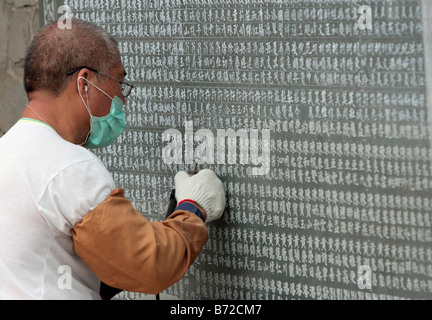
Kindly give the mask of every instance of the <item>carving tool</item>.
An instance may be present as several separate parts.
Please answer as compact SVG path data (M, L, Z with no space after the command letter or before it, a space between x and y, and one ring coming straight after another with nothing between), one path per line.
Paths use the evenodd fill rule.
M165 218L168 218L174 211L177 206L177 201L175 197L175 189L176 188L172 189L170 196L170 203ZM194 160L194 170L187 171L190 176L197 174L198 164L196 160Z

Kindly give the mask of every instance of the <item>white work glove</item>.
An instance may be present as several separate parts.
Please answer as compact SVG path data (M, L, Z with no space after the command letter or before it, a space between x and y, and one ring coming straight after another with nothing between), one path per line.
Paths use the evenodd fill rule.
M218 219L222 216L226 203L225 192L221 181L211 169L203 169L196 174L191 176L184 171L178 172L175 177L175 181L176 199L178 203L185 199L189 199L194 201L205 210L207 217L206 222L209 222Z

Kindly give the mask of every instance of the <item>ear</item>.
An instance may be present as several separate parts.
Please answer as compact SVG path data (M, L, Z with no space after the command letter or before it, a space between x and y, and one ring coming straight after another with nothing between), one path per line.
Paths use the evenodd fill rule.
M77 77L78 89L81 94L82 95L87 94L89 89L88 88L88 84L86 80L84 79L86 79L90 80L91 74L90 70L86 68L83 68L78 72Z
M77 85L78 92L83 98L88 92L88 86L85 79L87 78L81 77L79 76L76 81Z

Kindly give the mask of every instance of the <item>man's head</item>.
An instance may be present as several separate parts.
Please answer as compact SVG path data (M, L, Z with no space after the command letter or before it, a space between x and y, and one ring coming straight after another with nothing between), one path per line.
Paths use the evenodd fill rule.
M92 23L76 19L72 19L72 29L59 29L56 21L45 27L36 35L28 49L25 60L24 77L24 86L28 95L37 90L46 91L57 96L65 89L72 77L65 75L68 71L81 66L87 66L94 69L108 74L110 70L115 64L120 62L120 55L117 48L116 41L101 28Z
M29 98L29 104L47 121L66 139L74 143L82 143L86 138L90 129L90 117L88 111L93 115L99 117L108 115L113 97L117 96L125 102L122 92L122 81L126 74L121 59L119 50L116 41L100 27L92 23L76 19L72 19L71 29L59 29L56 21L42 29L31 42L26 55L24 73L24 86Z

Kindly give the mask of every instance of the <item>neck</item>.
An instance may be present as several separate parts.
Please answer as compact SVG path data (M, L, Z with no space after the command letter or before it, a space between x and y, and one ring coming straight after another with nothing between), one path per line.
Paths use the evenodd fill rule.
M76 119L77 115L73 113L74 108L70 100L59 97L55 97L44 94L33 93L29 98L29 101L22 115L25 118L29 118L41 121L49 125L65 140L75 144L82 144L85 138L81 137L80 122Z

